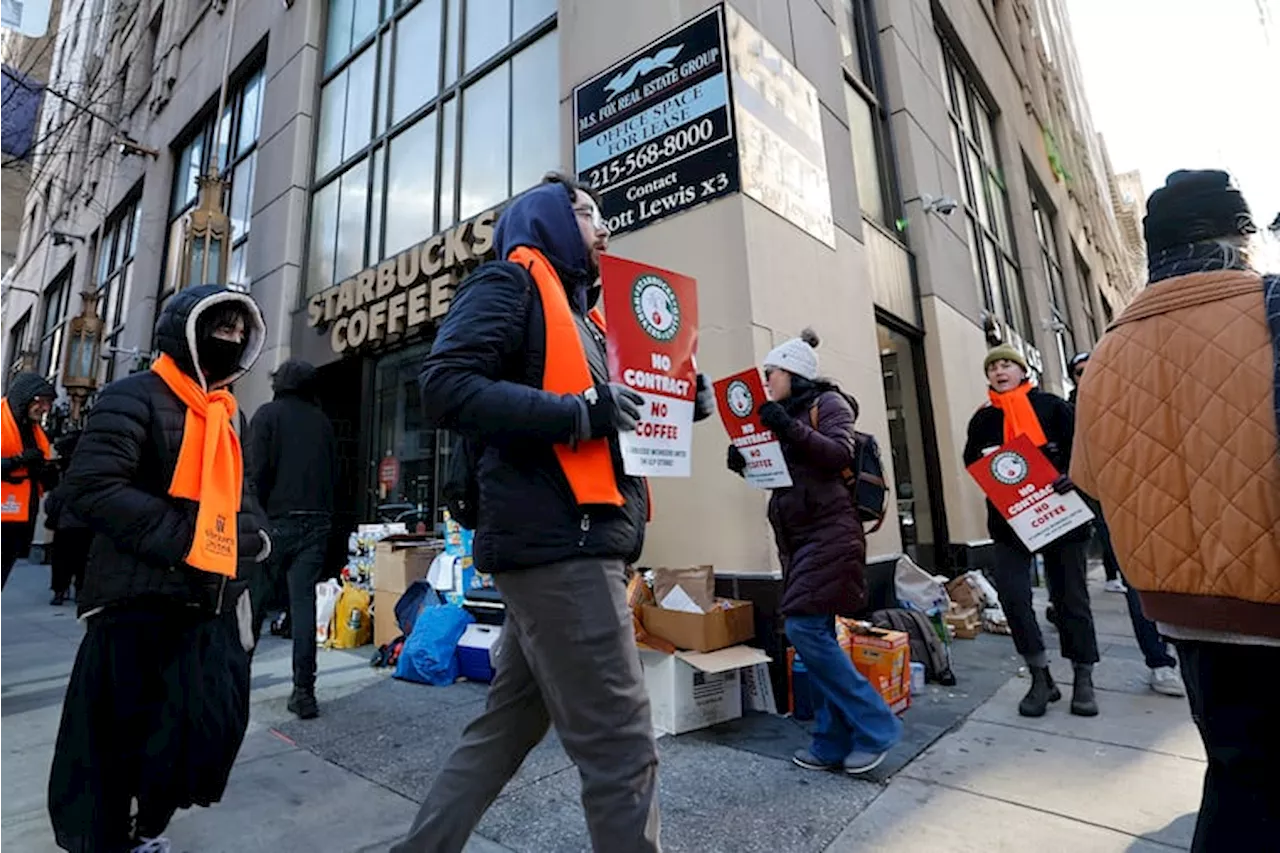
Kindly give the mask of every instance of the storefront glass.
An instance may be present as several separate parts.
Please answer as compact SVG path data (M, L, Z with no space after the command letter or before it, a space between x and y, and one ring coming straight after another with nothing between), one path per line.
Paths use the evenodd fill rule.
M429 350L429 344L420 344L380 359L375 369L373 411L370 452L371 484L375 494L374 509L378 520L406 522L412 529L419 520L431 528L436 521L437 491L437 431L425 423L417 378L422 361ZM395 471L395 477L384 476L386 471ZM384 465L384 460L395 460Z
M936 567L934 516L928 479L929 463L919 384L912 339L905 335L880 323L877 328L882 374L886 400L894 479L893 492L898 502L899 524L904 552L917 562L928 567Z

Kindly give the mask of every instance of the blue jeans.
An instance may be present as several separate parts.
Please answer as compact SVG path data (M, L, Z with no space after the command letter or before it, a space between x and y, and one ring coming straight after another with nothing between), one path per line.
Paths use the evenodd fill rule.
M902 725L872 685L854 666L848 655L836 640L834 616L787 616L785 629L788 637L805 664L813 693L815 716L810 753L820 761L832 764L843 761L851 752L878 753L886 751L900 740Z
M1158 632L1157 626L1142 611L1138 591L1126 583L1126 601L1135 637L1141 649L1148 668L1176 667L1178 663L1170 653L1169 645ZM1107 579L1123 578L1122 571L1115 556L1108 527L1101 513L1101 507L1096 507L1095 531L1101 542Z

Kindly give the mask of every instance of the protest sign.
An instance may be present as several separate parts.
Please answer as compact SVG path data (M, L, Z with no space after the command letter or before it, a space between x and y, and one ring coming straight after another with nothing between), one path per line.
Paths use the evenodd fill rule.
M760 406L767 398L757 369L753 367L714 383L718 411L732 442L742 453L747 462L744 477L748 484L761 489L771 489L791 486L792 482L780 443L774 434L761 423L757 413Z
M672 272L607 254L601 258L601 279L607 326L607 348L610 377L644 396L641 422L634 431L619 434L625 473L632 476L687 477L691 475L692 430L696 387L697 304L695 279Z
M968 467L970 474L1029 550L1038 551L1067 533L1088 523L1095 517L1078 493L1057 494L1051 486L1060 475L1044 454L1023 434L999 447Z

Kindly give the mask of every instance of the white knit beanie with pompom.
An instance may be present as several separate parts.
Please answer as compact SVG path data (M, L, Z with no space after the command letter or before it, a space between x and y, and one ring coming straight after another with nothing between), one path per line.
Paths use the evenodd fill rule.
M818 335L810 328L806 328L799 337L787 340L770 351L763 362L764 368L780 368L792 374L808 380L816 380L819 372L819 363L816 348L820 342Z

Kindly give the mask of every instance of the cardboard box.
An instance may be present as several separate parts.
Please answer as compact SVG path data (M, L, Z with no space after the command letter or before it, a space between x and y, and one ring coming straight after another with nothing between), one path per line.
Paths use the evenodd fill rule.
M910 707L910 652L909 635L904 632L880 629L861 622L847 622L850 656L855 666L872 684L895 713L900 713Z
M758 650L743 646L735 646L709 653L679 652L673 655L642 649L640 653L650 700L654 729L657 734L680 734L742 717L743 708L741 683L743 670L769 661L768 656Z
M432 562L442 549L438 542L431 542L415 536L391 536L378 541L376 545L373 573L373 587L378 590L401 594L415 581L426 577Z
M945 615L945 621L955 637L965 639L974 639L982 630L982 618L978 607L958 607L953 603L953 609Z
M703 652L709 652L727 648L753 639L755 635L753 605L749 602L718 598L718 602L727 602L728 607L718 608L708 613L699 614L668 610L649 604L641 605L641 618L644 629L649 633L669 642L679 649Z
M389 643L400 636L401 632L395 617L395 607L403 593L379 589L375 589L373 601L373 644L379 648Z

